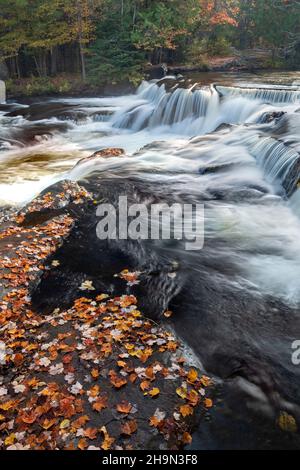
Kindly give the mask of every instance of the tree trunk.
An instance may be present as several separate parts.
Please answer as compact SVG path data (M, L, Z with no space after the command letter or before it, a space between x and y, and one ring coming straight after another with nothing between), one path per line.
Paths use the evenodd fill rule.
M51 56L51 75L54 76L57 74L57 49L56 47L52 47L50 52Z
M35 64L37 73L39 77L43 76L41 74L39 63L37 59L36 55L33 55L33 57Z
M80 60L81 64L81 70L82 78L85 82L86 78L86 70L85 59L85 55L83 47L81 41L79 41Z

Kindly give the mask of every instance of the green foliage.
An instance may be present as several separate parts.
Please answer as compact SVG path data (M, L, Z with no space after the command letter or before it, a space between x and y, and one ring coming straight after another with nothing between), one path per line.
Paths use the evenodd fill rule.
M127 80L135 83L142 78L142 67L145 61L144 54L137 50L132 43L131 37L132 33L132 15L130 10L123 12L122 20L120 22L120 11L111 5L110 14L106 13L98 24L96 31L96 39L90 47L87 61L88 69L88 78L91 83L96 85L108 82L117 82Z
M57 94L65 94L70 92L74 86L74 83L66 77L57 77L53 78L47 77L31 77L33 78L25 79L13 80L11 79L6 82L7 90L8 95L16 96L43 96Z
M224 56L231 53L231 46L241 49L261 47L273 50L270 66L295 65L300 63L300 2L293 0L87 0L0 0L0 58L5 60L12 79L27 78L25 92L29 94L59 92L59 87L68 91L68 85L56 84L49 76L54 77L63 73L81 73L82 79L92 86L128 80L136 84L142 77L146 65L150 63L154 65L163 62L191 63L202 66L211 56Z

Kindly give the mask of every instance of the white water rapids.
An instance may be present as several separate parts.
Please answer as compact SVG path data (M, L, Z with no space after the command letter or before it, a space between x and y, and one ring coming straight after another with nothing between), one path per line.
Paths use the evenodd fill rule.
M134 95L106 98L78 98L49 100L27 106L16 106L0 111L0 141L2 148L0 155L0 200L2 204L23 204L51 183L64 178L80 179L96 170L115 178L136 177L150 184L159 182L168 187L177 203L185 194L193 202L206 201L206 240L220 237L227 242L228 254L241 269L238 279L239 287L256 290L283 299L291 304L300 302L300 212L298 208L300 197L297 190L300 143L300 90L297 86L233 87L216 86L202 87L195 85L184 88L171 78L164 83L143 83ZM126 150L126 157L107 159L92 159L73 168L77 161L104 147L120 147ZM265 119L271 113L287 113L277 119Z

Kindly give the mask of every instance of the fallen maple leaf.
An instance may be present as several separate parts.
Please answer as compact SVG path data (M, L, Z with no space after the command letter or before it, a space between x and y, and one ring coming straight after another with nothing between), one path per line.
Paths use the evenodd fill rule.
M204 404L206 408L211 408L213 405L213 401L211 399L207 398L204 400Z
M83 439L80 439L77 446L80 450L84 450L86 449L88 445L86 439L82 438Z
M195 369L191 369L188 374L187 378L190 383L195 383L198 378L198 373Z
M180 407L180 412L183 417L189 416L193 414L193 408L189 405L184 405Z
M105 426L103 426L100 430L103 434L104 435L104 439L102 443L101 448L104 450L108 450L110 449L112 444L114 443L115 439L109 436L109 434Z
M95 286L94 288L93 283L94 282L87 280L83 282L82 282L81 286L79 288L80 290L93 291L95 290Z
M56 422L56 421L55 417L54 419L45 419L42 424L43 429L47 430L51 428Z
M184 432L183 436L182 437L182 443L185 445L191 444L192 442L192 437L188 432Z
M94 410L99 412L104 409L107 408L107 404L108 398L104 396L100 396L102 397L98 397L96 401L94 402L92 406Z
M110 381L113 386L118 389L122 387L127 384L127 380L125 378L119 377L115 371L114 370L110 370L109 373Z
M100 374L98 369L94 368L93 370L92 368L91 375L94 379L97 379L98 378Z
M190 404L194 406L196 406L198 404L199 400L199 396L197 392L198 391L192 390L190 391L189 391L186 397Z
M129 402L123 401L117 405L116 408L118 412L126 414L130 413L131 409L132 411L132 406Z
M69 427L70 425L70 420L68 419L64 419L60 424L60 429L65 429Z
M26 424L32 424L36 421L37 417L37 416L34 410L27 412L23 412L21 415L21 420Z
M184 399L187 397L187 389L183 387L178 387L176 390L177 395L181 398Z
M150 381L143 381L142 383L141 381L140 387L142 391L143 391L147 390L150 386L151 382L150 384Z
M92 440L96 439L98 431L97 428L86 428L88 429L84 430L84 436L91 440Z
M121 426L121 433L129 436L136 432L138 427L137 424L136 420L131 420L129 421L128 421Z
M283 410L280 414L278 421L279 426L283 431L287 432L296 433L298 430L297 424L295 418L284 411Z
M160 389L158 388L154 388L147 393L153 398L157 397L160 393Z

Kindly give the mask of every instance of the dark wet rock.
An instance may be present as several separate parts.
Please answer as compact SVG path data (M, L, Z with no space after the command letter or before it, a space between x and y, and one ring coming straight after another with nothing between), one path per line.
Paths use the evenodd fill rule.
M232 129L233 125L232 124L222 123L224 124L220 124L216 129L215 132L230 131Z
M66 122L61 122L45 123L31 123L25 126L19 126L17 122L16 124L11 126L9 130L9 134L7 137L7 132L4 128L4 135L1 135L1 128L0 131L0 139L4 142L12 143L18 146L22 146L25 144L35 144L50 137L57 132L65 132L70 129L70 125Z
M76 166L86 162L100 158L106 159L111 158L115 158L120 157L125 155L125 153L124 149L120 148L106 148L95 152L90 156L82 159L78 162Z
M229 171L233 168L236 167L236 164L222 164L218 165L213 165L202 167L199 169L199 173L202 175L213 174L225 171Z
M8 115L10 117L22 116L30 121L38 121L47 119L56 118L62 120L70 120L79 121L87 118L87 113L82 110L79 106L71 104L48 101L43 103L39 102L30 104L30 106L15 110L11 111Z
M166 64L161 64L157 65L148 65L145 69L145 73L148 79L152 80L153 79L160 79L166 76L168 72L168 68Z
M263 124L267 124L272 122L277 121L282 118L282 117L287 113L282 111L280 112L273 111L275 112L268 112L263 114L260 121Z
M177 394L190 368L183 365L181 357L186 353L178 346L176 338L166 325L160 326L143 317L137 310L135 297L129 295L125 280L114 276L127 265L125 256L120 257L116 246L115 257L105 250L110 247L98 240L94 229L96 224L94 197L100 195L89 192L77 183L62 181L44 191L18 214L12 224L0 230L0 257L5 257L6 269L10 268L11 260L20 259L22 266L30 262L31 271L24 272L12 266L16 274L6 273L0 292L0 306L10 287L10 282L16 283L15 293L10 297L12 310L8 320L23 328L22 338L34 341L34 333L38 327L37 335L44 339L23 354L26 360L0 367L1 385L8 386L15 377L21 375L26 384L32 380L40 381L45 391L49 386L49 398L53 390L58 401L54 411L47 398L40 398L36 391L28 389L17 409L20 419L13 420L16 432L23 425L24 439L30 436L30 448L52 449L83 448L93 445L98 448L105 445L103 438L106 432L113 438L107 448L162 449L180 449L190 440L190 434L206 414L206 408L201 405L198 392L186 400ZM53 432L53 426L61 430L84 416L80 429L87 434L78 436L77 429L68 431L64 441ZM187 387L191 390L197 382L203 393L211 381L198 372ZM47 351L46 341L63 343L58 349L56 357L49 360L43 351ZM39 413L48 415L41 418L38 413L31 422L27 420L29 405L46 405L45 411L38 406ZM178 408L193 399L192 416L183 417ZM37 356L53 367L65 367L64 374L39 366ZM2 422L15 416L15 409L3 411ZM134 425L132 433L126 434L126 423ZM126 340L113 342L114 335L122 335ZM50 414L52 422L50 431L45 435ZM94 334L86 333L90 329L100 335L97 343ZM36 358L28 369L30 354ZM116 409L121 405L130 409L126 412ZM30 307L30 319L22 320ZM81 288L92 281L93 289ZM75 377L67 384L66 375ZM153 271L147 275L157 276L159 272ZM131 354L133 348L137 348L138 354ZM152 417L157 417L158 421L151 424ZM66 411L57 411L60 405ZM90 184L92 191L98 186ZM112 297L119 290L120 296ZM93 407L99 401L100 408ZM145 347L149 339L151 346ZM40 426L33 425L36 420ZM80 387L79 392L72 390Z

